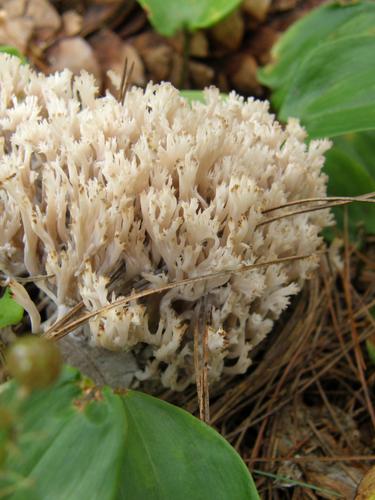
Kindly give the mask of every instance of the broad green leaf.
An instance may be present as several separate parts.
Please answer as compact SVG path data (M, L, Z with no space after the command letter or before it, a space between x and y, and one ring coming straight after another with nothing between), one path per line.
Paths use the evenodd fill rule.
M4 294L0 300L0 328L4 328L4 327L17 324L21 321L23 317L24 309L16 302L13 299L9 288L6 288Z
M187 499L202 500L214 499L219 500L250 500L259 498L252 480L245 465L235 451L217 432L186 412L165 402L138 392L129 391L123 398L129 429L123 473L124 480L121 499L158 500L183 500ZM131 490L131 496L126 495Z
M291 27L280 39L273 49L273 62L259 72L260 81L272 88L272 103L279 111L279 118L284 121L290 116L298 117L307 129L310 137L335 137L334 147L327 155L326 171L330 177L328 195L354 196L374 190L375 174L375 133L375 71L373 62L375 51L375 1L360 1L342 5L337 2L329 3L315 10ZM361 204L352 204L349 209L349 228L352 238L360 227L371 234L375 231L375 212L372 206ZM334 209L338 224L342 228L344 208Z
M340 147L341 149L366 168L367 172L375 179L375 130L371 131L365 131L358 133L351 133L344 136L338 137L334 141L335 145Z
M375 180L373 173L375 161L371 161L371 153L375 160L375 132L352 134L335 138L333 147L326 155L326 160L324 171L329 175L328 191L331 196L355 196L369 192L375 191ZM348 209L348 214L349 230L353 237L361 226L367 233L375 233L375 209L374 205L362 203L352 203ZM344 207L337 207L334 211L337 222L339 227L343 227Z
M150 21L156 30L161 34L165 36L173 36L177 31L185 29L192 31L212 26L230 14L234 9L240 5L241 0L142 0L138 0L141 5L146 12Z
M274 46L272 50L272 62L260 70L258 74L260 81L271 88L273 92L271 100L276 109L280 107L296 74L305 58L320 45L328 42L335 41L347 36L373 34L375 22L375 3L371 1L359 1L344 5L338 2L328 3L316 9L296 23L286 32Z
M0 53L6 53L17 57L23 62L21 63L26 63L27 61L24 55L17 49L15 47L3 45L0 45Z
M344 38L337 41L318 46L303 62L294 79L279 112L280 119L285 120L291 116L299 118L307 129L311 137L335 136L349 132L368 130L375 128L375 68L373 64L375 51L375 30L373 35L364 35Z
M0 388L0 408L13 412L14 430L10 432L0 428L1 443L8 443L8 457L0 475L0 495L8 488L14 489L5 497L10 500L137 500L219 499L250 500L259 498L247 468L238 455L219 434L186 412L164 402L138 392L130 391L120 396L108 388L99 391L88 381L83 380L75 369L66 368L57 384L46 390L35 391L28 398L20 399L19 388L15 382L7 383Z
M72 370L70 377L66 374L58 384L50 389L36 392L23 402L16 415L19 434L16 444L16 451L11 455L0 481L0 492L11 484L10 480L15 473L27 479L27 487L19 488L15 482L15 492L7 498L14 500L109 500L115 498L120 476L126 431L125 413L120 398L114 395L108 390L103 391L103 401L86 402L80 386L80 381ZM15 388L11 386L0 398L0 405L11 408L15 401Z

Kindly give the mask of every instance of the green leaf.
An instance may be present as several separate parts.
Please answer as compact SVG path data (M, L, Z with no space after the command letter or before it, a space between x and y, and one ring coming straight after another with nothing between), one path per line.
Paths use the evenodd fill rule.
M65 499L76 500L109 500L115 498L121 467L126 431L126 420L121 400L108 390L103 391L104 401L85 402L75 372L70 377L66 375L54 388L33 393L27 400L22 403L18 413L17 427L21 429L16 444L18 451L11 456L6 465L10 471L28 479L29 487L16 489L13 495L9 497L13 500L42 500L46 499L61 500ZM12 386L1 398L1 404L9 409L15 401L16 395ZM82 407L86 404L85 409L80 409L79 404L73 404L78 397L82 398ZM7 485L4 480L0 484L0 492Z
M219 500L250 500L259 498L252 480L245 465L230 445L214 430L186 412L165 402L138 392L129 391L123 398L129 429L123 473L125 479L120 499L159 500L183 500L187 499L202 500L212 499ZM131 490L131 496L126 495Z
M375 51L375 1L360 1L344 5L333 2L315 10L291 27L281 38L272 51L273 62L259 72L260 81L272 88L272 102L279 110L279 119L286 120L290 115L299 118L309 133L309 137L334 137L334 148L328 152L325 170L329 176L328 195L354 196L375 190L375 133L375 71L373 63ZM371 234L375 231L375 211L372 205L352 204L349 208L349 231L353 239L360 228ZM343 227L344 208L334 209L339 228Z
M141 393L130 391L120 397L107 387L100 391L87 381L83 380L75 369L66 368L58 383L49 389L34 392L25 399L20 399L19 386L13 381L0 388L0 409L14 410L15 432L9 433L8 454L0 479L0 493L13 488L6 498L13 500L142 500L217 499L250 500L259 498L247 468L238 455L219 434L183 410Z
M181 90L180 93L187 101L191 103L196 102L200 102L205 103L206 101L205 96L203 91L197 90ZM221 99L225 99L229 96L228 95L224 93L220 93Z
M205 99L203 91L195 90L181 90L180 92L183 98L184 97L189 103L196 102L205 102Z
M375 345L374 341L375 339L369 338L371 339L366 340L366 346L369 357L372 364L375 365Z
M262 84L269 86L273 90L272 103L278 109L283 102L296 73L298 73L305 58L309 56L311 52L324 43L335 41L348 36L374 34L375 16L375 3L371 1L360 1L344 5L338 2L328 3L310 13L292 26L280 39L274 46L272 50L272 62L257 73Z
M18 57L22 62L23 63L27 63L27 61L24 55L17 49L15 47L3 45L0 45L0 53L5 53Z
M173 36L177 31L185 29L192 31L212 26L231 13L234 9L240 5L241 0L142 0L138 0L141 5L148 15L150 21L156 30L161 34L165 36Z
M23 317L24 309L16 302L13 299L9 288L6 288L4 294L0 300L0 329L12 325L16 325L21 321Z
M364 132L347 134L344 136L335 138L334 142L344 151L354 159L365 167L368 173L375 179L375 131L362 131Z
M369 192L375 191L375 179L374 175L375 163L375 132L351 134L335 138L333 147L326 155L326 160L324 171L329 175L328 191L331 196L355 196ZM362 203L353 203L348 208L349 226L349 230L353 239L361 226L368 233L375 233L375 209L374 205ZM339 228L343 228L344 207L337 207L334 211Z
M375 52L375 33L371 35L364 35L353 37L346 37L335 42L327 43L318 47L304 60L291 85L281 107L279 116L281 120L285 120L290 116L298 117L308 130L310 137L330 137L354 131L367 130L375 128L375 70L372 63Z

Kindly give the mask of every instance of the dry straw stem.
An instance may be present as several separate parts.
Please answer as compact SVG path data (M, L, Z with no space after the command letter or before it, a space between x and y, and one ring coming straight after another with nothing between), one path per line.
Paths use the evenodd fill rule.
M327 204L329 202L338 202L338 205L347 204L354 202L375 202L375 200L370 199L375 196L375 192L371 192L365 194L354 197L319 197L302 199L289 202L267 209L262 211L263 214L269 213L269 212L288 207L298 205L309 203L322 202ZM320 208L326 208L324 205Z
M373 368L362 371L356 353L375 332L375 321L370 311L375 297L375 254L370 251L365 255L355 250L346 239L346 271L335 275L326 256L322 256L320 272L306 286L292 307L291 312L268 339L263 351L254 359L255 368L246 375L235 380L223 379L218 385L211 388L211 421L238 450L252 469L252 464L259 462L265 471L277 474L282 462L295 464L307 482L323 486L325 481L319 482L319 476L330 478L332 487L345 498L349 498L347 491L343 493L340 477L347 477L354 492L356 482L375 459L360 439L358 429L366 428L367 443L374 434L371 411L366 393L370 375L374 384ZM263 499L289 498L294 490L298 498L303 498L306 492L302 489L279 490L275 484L258 481L258 486L266 486ZM191 411L195 411L199 404L191 391L189 396L169 394L168 399L182 404ZM348 292L345 287L350 275L354 278L350 284L351 308L348 304ZM256 440L261 430L264 439ZM310 407L304 404L305 399L310 400ZM353 336L353 323L358 336ZM249 453L255 446L257 453Z
M356 322L353 313L353 308L351 287L350 266L350 250L348 232L348 214L346 209L345 211L344 222L345 226L344 237L345 246L344 257L344 268L343 275L344 293L350 319L351 334L353 340L359 380L361 381L362 389L364 393L369 414L371 417L373 428L375 431L375 413L369 392L364 372L366 366L364 361L362 352L360 348L359 339Z
M194 362L196 386L199 409L199 416L202 421L209 423L209 394L208 371L209 367L208 358L208 338L207 315L207 302L204 297L201 301L194 327ZM200 339L202 339L202 344L201 346Z
M375 461L375 455L358 455L342 456L338 455L336 456L331 456L327 457L321 456L320 457L314 456L292 457L266 457L251 459L251 458L244 460L247 462L265 463L272 462L293 462L297 463L318 462L324 462L328 463L337 462L360 462L362 461L371 462Z
M123 105L124 103L126 94L129 87L132 75L134 68L134 60L132 63L128 71L128 60L129 59L125 58L121 81L120 86L119 102Z
M92 318L114 308L124 306L130 302L152 295L162 293L174 288L199 282L222 276L270 266L280 264L287 263L299 260L316 258L318 254L310 255L292 256L261 263L241 266L235 269L223 270L205 275L169 283L160 287L142 291L117 300L104 307L83 315L79 318L71 322L66 324L65 315L59 322L59 324L65 325L57 329L53 324L44 334L45 337L51 339L58 340L84 324Z
M267 224L289 217L301 214L306 213L347 205L354 202L371 203L375 203L374 196L374 192L355 197L339 197L313 198L290 202L270 209L264 210L263 214L280 209L296 205L317 202L325 202L322 204L314 207L310 207L285 213L274 217L272 217L258 223L256 227L260 227Z
M78 319L74 323L66 324L71 317L77 313L76 309L70 311L62 318L45 332L45 337L57 340L68 334L82 324L92 318L105 311L118 306L123 306L130 302L150 295L154 293L162 293L172 288L224 275L224 274L245 271L256 268L294 260L305 259L313 256L296 256L288 258L249 266L242 266L236 270L221 271L200 277L186 279L175 283L171 283L156 289L146 290L119 300L99 310L91 312ZM303 213L349 204L355 202L373 203L375 200L370 199L375 196L374 191L366 194L355 197L330 197L308 198L287 203L263 211L262 213L266 213L298 204L303 204L317 202L324 202L324 205L287 213L261 222L258 226L270 223L284 218ZM126 59L121 86L121 91L124 99L132 68L127 74L127 61ZM51 276L38 276L27 278L18 278L19 281L24 280L24 282L40 280ZM79 309L83 308L83 303L79 302Z

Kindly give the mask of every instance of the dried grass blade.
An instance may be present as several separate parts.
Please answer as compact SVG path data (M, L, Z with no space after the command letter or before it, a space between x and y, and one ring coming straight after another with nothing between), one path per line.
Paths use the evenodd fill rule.
M313 207L293 211L273 217L265 219L256 225L256 229L264 225L289 217L302 214L311 212L318 211L330 208L334 208L334 207L347 205L353 203L354 201L338 201L336 202L328 203ZM371 199L356 199L355 201L357 202L359 201L367 203L375 203L375 200Z
M119 299L104 307L88 313L59 329L55 329L54 325L44 334L46 338L58 340L76 329L91 319L113 308L122 307L132 301L152 295L161 293L180 286L192 284L214 278L239 272L250 271L256 269L273 265L278 265L299 260L316 258L318 254L303 255L287 257L264 262L241 266L237 268L233 269L219 271L205 275L195 277L170 283L157 288L147 289ZM62 321L66 318L61 318Z
M360 381L365 398L368 411L372 422L373 428L375 431L375 411L372 403L367 384L364 372L365 368L365 364L361 350L359 336L357 330L356 322L353 311L350 275L350 258L349 247L348 224L348 215L346 209L344 216L344 262L343 281L344 293L349 315L351 331L354 348L355 357L357 365L358 377Z
M375 192L372 192L353 197L339 197L341 196L333 197L322 197L308 198L297 200L292 201L270 208L262 211L263 214L269 213L269 212L292 206L308 203L321 202L365 202L375 196Z

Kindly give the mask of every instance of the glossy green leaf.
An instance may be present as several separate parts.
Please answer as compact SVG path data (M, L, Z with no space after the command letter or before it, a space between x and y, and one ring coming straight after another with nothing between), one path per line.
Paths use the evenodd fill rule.
M0 300L0 328L4 328L4 327L17 324L21 321L23 317L24 309L16 302L13 299L9 288L6 288L4 294Z
M358 133L352 133L339 137L335 138L334 143L355 160L359 163L361 163L374 180L375 178L375 130L371 131L365 131Z
M296 23L286 32L274 46L272 50L272 62L260 70L258 74L260 81L272 89L272 103L277 109L281 106L288 92L294 77L299 73L301 65L311 52L321 45L330 42L349 36L374 34L375 18L375 3L371 1L360 1L347 4L336 2L328 3L316 9Z
M251 478L245 465L235 451L217 432L186 412L165 402L138 392L129 391L123 398L126 412L129 430L123 473L125 479L123 485L121 499L158 500L183 500L187 499L202 500L212 499L219 500L250 500L259 498ZM127 497L127 491L131 491L132 495Z
M285 120L291 116L298 117L308 130L310 137L330 137L354 131L367 130L375 128L375 68L373 62L375 51L375 31L373 35L365 35L344 38L337 41L325 44L312 51L309 57L305 59L290 87L279 113L280 120Z
M165 36L173 36L178 30L186 29L190 31L194 31L198 29L207 28L215 24L231 13L234 9L240 5L241 0L142 0L138 0L141 5L146 12L150 21L156 30L161 34Z
M0 491L8 487L11 479L15 474L27 479L27 487L19 488L20 481L14 482L15 492L7 498L14 500L90 500L109 500L115 498L120 476L126 430L126 422L122 402L108 390L103 391L104 401L85 402L79 380L75 372L65 373L62 380L50 389L36 392L23 402L15 417L20 430L16 443L16 451L10 453L7 465L8 475L3 473L0 483ZM0 398L0 405L11 408L15 401L15 387L11 386ZM83 401L73 406L74 399Z
M157 399L138 392L130 391L120 396L108 388L99 391L82 379L76 370L66 368L59 382L48 390L35 391L27 399L20 399L16 382L5 384L0 391L0 409L14 410L14 431L8 435L8 457L0 477L0 495L8 488L14 488L6 497L12 500L142 500L217 499L250 500L259 498L247 468L238 455L218 433L184 411Z
M329 176L328 190L331 196L355 196L369 192L375 191L375 179L374 175L375 161L370 159L375 157L375 132L352 134L335 138L333 147L326 155L326 161L324 170ZM375 233L375 206L370 204L358 203L353 203L348 208L348 215L349 229L353 238L360 228L369 233ZM337 207L334 211L339 228L343 228L344 207Z
M334 137L334 148L328 153L325 170L329 175L328 195L354 196L373 191L375 186L375 147L374 143L375 117L375 68L373 63L375 51L375 1L359 1L346 4L329 3L313 11L291 27L280 39L273 49L273 61L259 72L261 81L272 88L272 103L279 111L278 117L284 121L291 116L299 118L307 129L310 137ZM375 212L372 205L354 204L349 207L349 230L353 238L360 230L375 233ZM338 208L334 210L340 230L343 228L344 208Z

